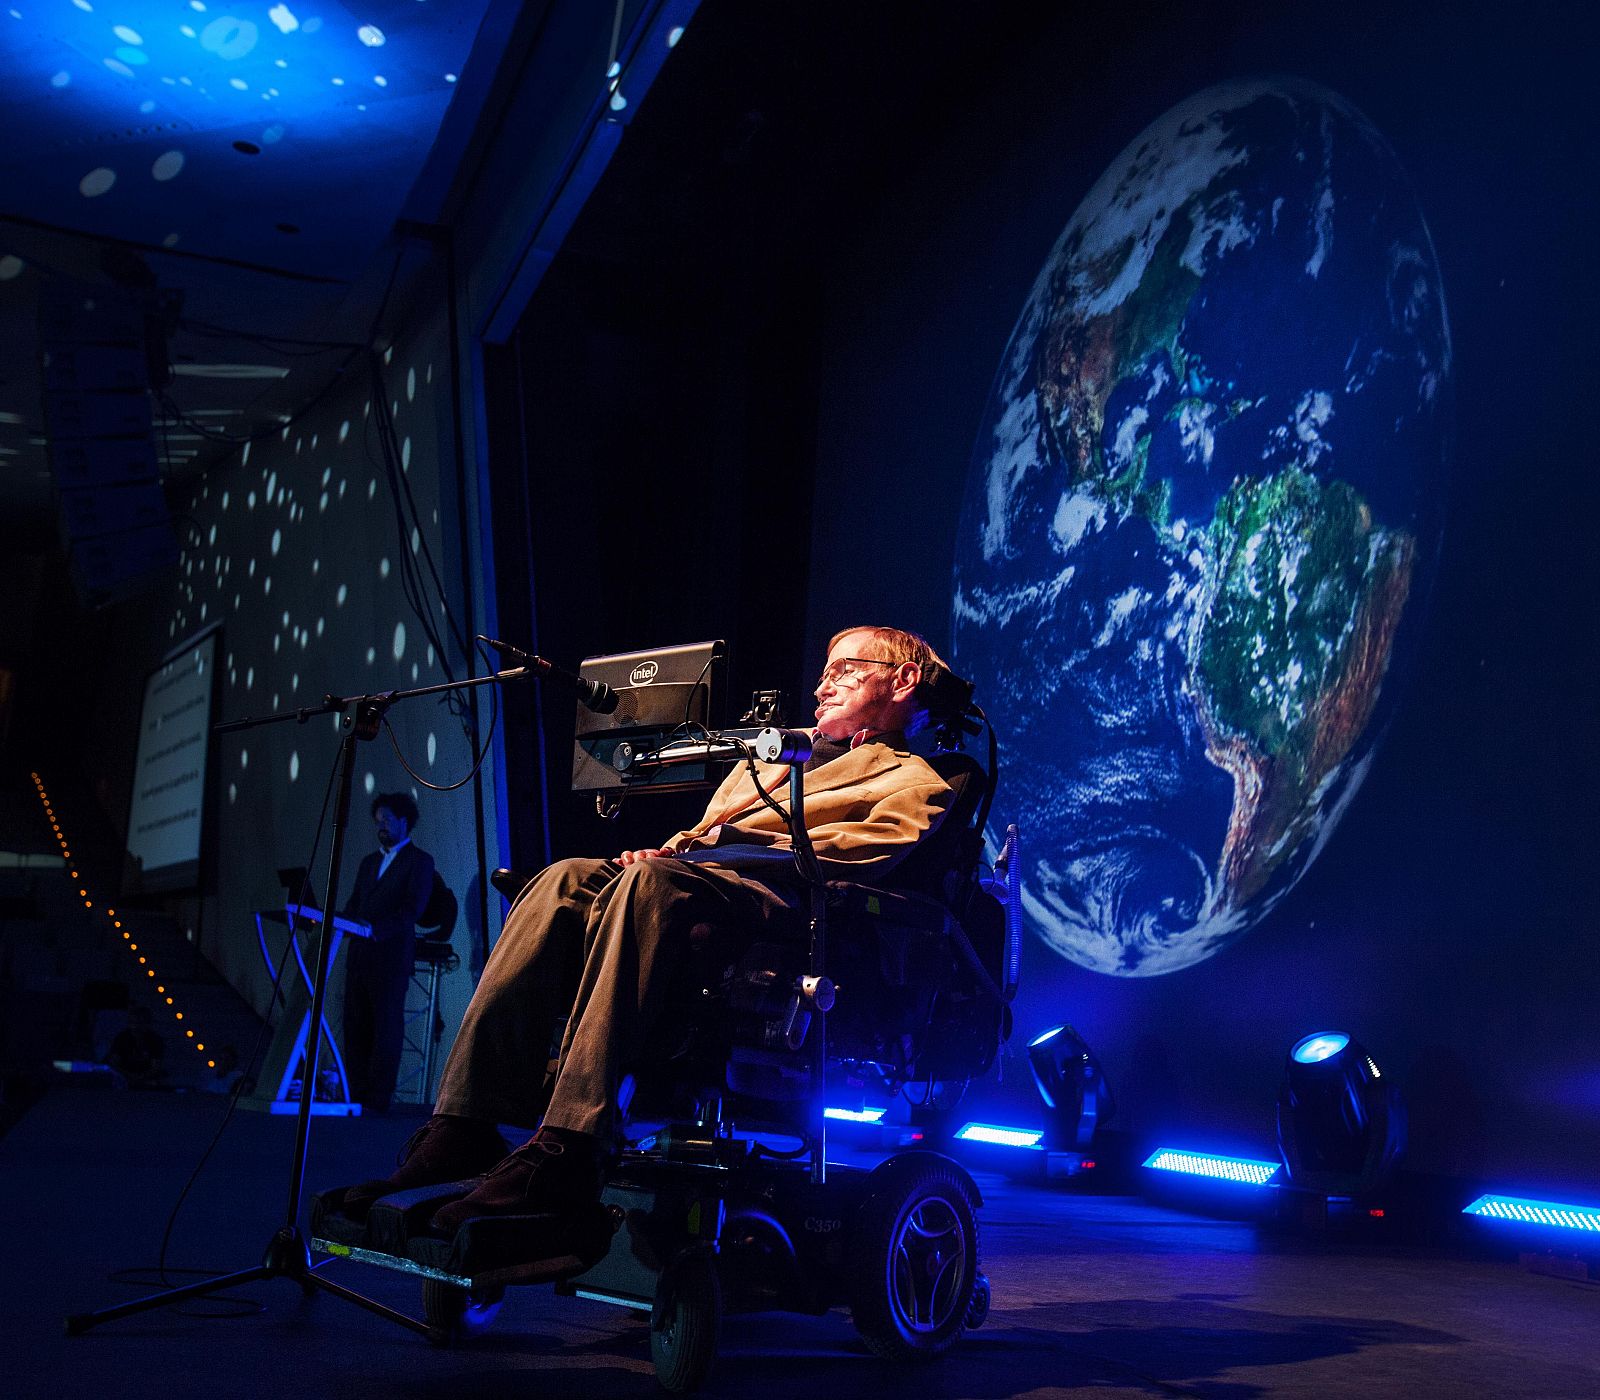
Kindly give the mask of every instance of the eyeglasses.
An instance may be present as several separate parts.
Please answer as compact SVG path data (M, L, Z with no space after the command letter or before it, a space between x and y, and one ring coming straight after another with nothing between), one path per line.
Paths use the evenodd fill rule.
M896 667L901 663L891 661L867 658L839 658L825 668L818 682L817 690L829 686L859 686L869 673L864 669L870 665Z

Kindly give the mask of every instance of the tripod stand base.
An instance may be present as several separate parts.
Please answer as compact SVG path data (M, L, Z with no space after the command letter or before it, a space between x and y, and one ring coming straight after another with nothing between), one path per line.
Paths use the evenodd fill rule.
M187 1299L207 1296L259 1280L285 1278L297 1283L307 1296L321 1289L427 1337L433 1343L443 1345L450 1339L450 1330L415 1319L319 1274L320 1265L312 1265L308 1242L295 1226L285 1226L271 1237L261 1265L168 1290L95 1312L68 1315L65 1320L66 1335L80 1335L105 1322L182 1302Z

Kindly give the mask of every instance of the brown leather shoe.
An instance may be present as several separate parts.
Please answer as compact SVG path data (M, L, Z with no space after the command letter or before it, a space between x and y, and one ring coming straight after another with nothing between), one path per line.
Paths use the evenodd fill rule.
M580 1209L597 1203L603 1181L605 1158L600 1141L583 1134L542 1127L531 1140L505 1157L471 1193L442 1207L430 1220L433 1228L452 1235L466 1220L480 1216L546 1214Z
M508 1145L494 1124L482 1120L436 1114L411 1136L398 1154L396 1170L388 1177L364 1182L346 1189L341 1210L347 1217L362 1218L376 1199L395 1192L461 1180L486 1173L505 1156Z

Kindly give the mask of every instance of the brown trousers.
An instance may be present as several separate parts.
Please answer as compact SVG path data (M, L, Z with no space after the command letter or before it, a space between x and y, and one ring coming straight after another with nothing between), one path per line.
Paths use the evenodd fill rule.
M645 1050L646 1037L663 1015L696 936L707 928L738 929L746 941L791 916L791 901L764 884L718 868L658 857L624 867L611 860L571 859L556 862L541 872L516 901L488 962L443 1071L436 1112L531 1127L542 1122L611 1140L617 1129L616 1097L621 1075ZM568 1015L554 1086L546 1086L546 1068L555 1020Z

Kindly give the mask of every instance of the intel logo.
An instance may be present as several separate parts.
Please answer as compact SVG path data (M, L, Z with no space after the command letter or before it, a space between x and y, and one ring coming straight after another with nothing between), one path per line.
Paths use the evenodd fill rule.
M659 662L649 661L640 664L631 671L629 679L631 685L642 686L650 684L656 677L659 671Z

